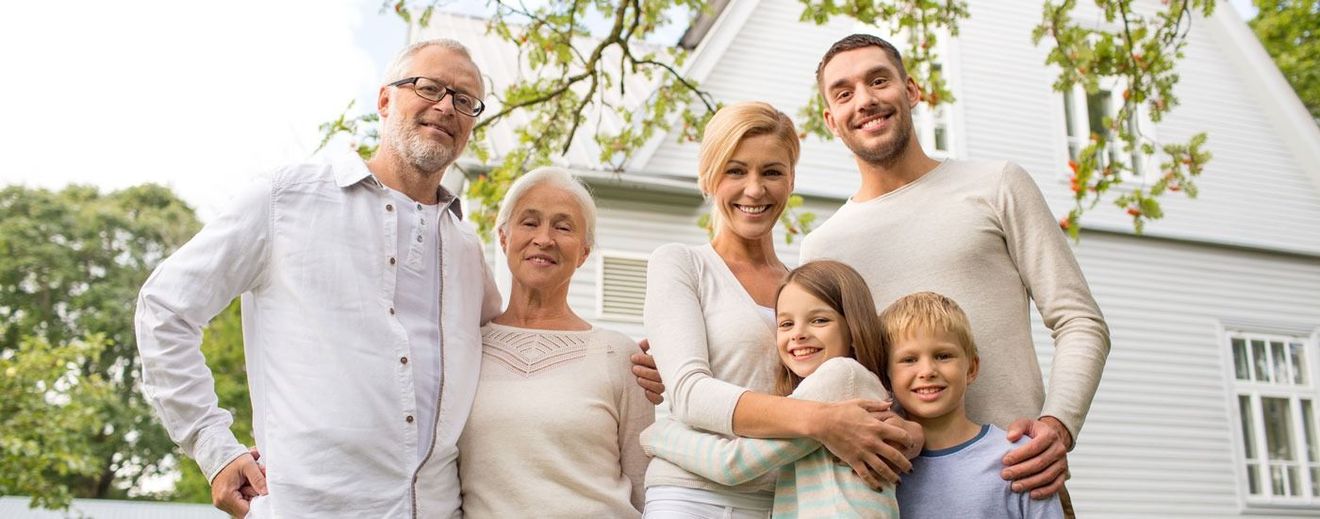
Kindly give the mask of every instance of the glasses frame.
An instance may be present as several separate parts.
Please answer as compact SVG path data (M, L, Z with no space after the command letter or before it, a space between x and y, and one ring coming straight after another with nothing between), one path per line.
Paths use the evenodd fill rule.
M468 113L461 109L457 103L451 103L456 111L470 117L478 117L485 109L485 103L476 97L457 90L436 80L421 76L415 76L396 81L388 84L387 86L394 87L401 87L405 85L413 85L412 91L419 97L433 103L439 103L447 96L456 96L460 95L472 99L475 103L473 113ZM443 90L440 96L436 99L432 99L422 94L416 87L416 83L421 79L425 79L434 83Z

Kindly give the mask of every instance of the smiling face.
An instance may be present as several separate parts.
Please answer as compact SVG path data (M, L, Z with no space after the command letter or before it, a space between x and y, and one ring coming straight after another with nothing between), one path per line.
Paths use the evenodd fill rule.
M919 91L915 82L900 69L883 49L875 46L869 46L838 53L821 70L820 82L827 106L823 115L827 125L860 160L877 165L892 165L908 151L920 149L915 136L911 113L919 98Z
M849 356L851 352L850 332L846 318L828 304L797 284L791 282L781 290L776 306L777 318L777 345L782 364L799 377L805 378L812 374L820 365L831 358Z
M976 378L980 360L970 356L950 333L932 333L922 330L910 333L890 345L888 366L893 395L908 414L910 419L921 422L938 420L954 414L965 415L964 404L967 386Z
M765 134L743 138L737 146L724 168L712 194L712 200L721 216L719 232L731 232L743 238L751 240L763 238L769 235L783 210L793 189L794 176L793 161L777 135Z
M576 270L584 263L591 250L586 243L586 222L577 198L567 190L551 185L532 186L517 202L505 228L498 229L500 244L505 253L515 286L527 289L543 291L566 288Z
M453 96L447 95L437 103L420 97L409 84L398 87L381 87L377 110L382 118L381 152L395 155L405 163L423 172L440 172L459 156L467 143L476 119L459 113L453 109ZM468 57L455 50L437 46L422 48L410 58L400 79L418 76L430 78L454 89L479 98L484 94L479 73Z

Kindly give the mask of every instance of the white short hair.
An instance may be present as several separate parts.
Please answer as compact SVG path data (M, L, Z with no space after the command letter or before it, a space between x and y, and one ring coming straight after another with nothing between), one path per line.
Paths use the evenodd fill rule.
M413 43L401 50L386 70L384 83L386 84L403 79L408 65L412 57L425 48L438 47L456 52L465 57L477 71L479 78L482 74L479 67L472 58L470 53L466 46L456 40L443 38L424 40Z
M565 190L577 200L585 223L585 244L589 247L594 247L597 212L594 200L585 186L568 171L559 167L539 167L523 175L513 182L502 201L495 223L496 229L507 233L513 210L523 196L533 188L544 184Z

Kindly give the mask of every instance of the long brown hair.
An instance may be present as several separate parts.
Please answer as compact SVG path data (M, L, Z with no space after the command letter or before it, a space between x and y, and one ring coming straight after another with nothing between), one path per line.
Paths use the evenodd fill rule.
M827 304L835 311L842 315L847 325L851 345L849 356L879 377L887 390L891 386L886 371L887 361L881 326L869 287L859 273L845 264L830 260L819 260L806 263L790 272L781 285L776 296L776 305L784 288L791 284L796 285ZM776 383L776 391L782 395L789 395L803 380L781 363Z

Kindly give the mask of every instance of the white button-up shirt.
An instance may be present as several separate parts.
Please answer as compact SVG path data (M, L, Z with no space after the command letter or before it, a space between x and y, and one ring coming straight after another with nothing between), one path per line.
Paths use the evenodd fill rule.
M173 439L197 461L209 479L247 450L230 432L231 415L218 407L211 374L200 351L201 328L241 293L246 361L253 408L255 438L267 470L269 494L252 501L251 517L450 517L460 511L456 443L471 409L481 358L480 324L499 312L500 298L482 256L480 240L452 209L441 211L438 223L442 381L434 412L418 413L406 331L393 308L397 271L403 259L398 252L396 203L357 157L329 164L305 164L285 168L241 194L232 207L161 264L144 285L138 301L136 326L144 373L143 389ZM421 437L417 415L436 416L432 437ZM458 203L448 196L441 205ZM418 451L427 452L419 464Z

